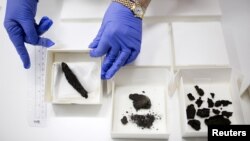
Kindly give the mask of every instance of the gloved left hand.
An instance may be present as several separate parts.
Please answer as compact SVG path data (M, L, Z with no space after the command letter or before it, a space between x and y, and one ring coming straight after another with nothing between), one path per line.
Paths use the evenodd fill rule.
M101 27L97 36L94 40L89 47L94 49L90 51L90 56L94 57L98 57L102 56L106 54L105 58L102 65L102 73L101 75L102 79L109 79L123 66L135 60L138 55L140 51L141 46L142 30L142 20L135 17L131 10L121 4L116 2L112 2L109 7L105 14Z
M14 45L18 53L19 54L24 66L27 70L30 66L30 59L26 48L24 44L24 43L28 43L34 45L39 45L45 47L49 47L55 44L50 39L39 37L50 28L53 23L48 17L43 17L38 25L37 23L36 25L35 18L34 20L36 13L38 0L7 0L7 5L5 18L4 23L4 25L12 42Z

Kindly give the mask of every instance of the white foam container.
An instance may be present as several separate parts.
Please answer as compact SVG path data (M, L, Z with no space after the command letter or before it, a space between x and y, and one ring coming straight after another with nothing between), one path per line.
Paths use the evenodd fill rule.
M240 102L241 105L244 117L245 124L246 123L250 123L250 119L246 117L249 117L250 113L249 114L250 102L250 77L248 76L242 76L243 80L241 80L241 87L240 91L241 97L240 96L241 100L241 104Z
M204 118L199 118L196 114L195 119L201 120L201 128L198 132L186 123L188 122L186 114L186 107L190 104L194 104L197 110L197 106L194 101L190 102L187 97L187 94L190 93L198 100L199 96L193 86L197 85L204 90L205 94L202 98L203 102L201 108L207 107L207 97L211 98L210 93L215 93L214 101L223 99L232 101L233 104L226 107L222 109L224 110L233 112L233 116L229 118L233 124L237 124L242 123L242 112L239 106L239 88L236 81L234 72L230 67L226 49L222 30L220 22L176 22L172 24L173 40L175 56L175 65L174 67L177 73L175 75L175 79L177 91L179 98L180 109L182 134L183 137L207 137L207 127L204 122ZM214 115L212 111L210 109L210 115Z
M97 83L99 83L99 88L96 95L87 99L80 97L82 99L74 99L65 101L61 101L55 98L53 93L54 91L53 84L56 73L53 69L55 69L55 67L53 67L54 64L60 62L73 63L92 62L96 63L99 67L100 66L97 72L98 74L96 75L100 74L101 70L101 58L93 58L89 56L89 50L78 50L62 49L56 48L54 49L48 49L47 54L46 63L45 90L45 100L46 102L50 102L54 104L101 104L102 94L103 96L102 82L101 78L97 80Z
M112 99L112 109L111 134L112 138L127 138L160 139L164 139L168 138L170 131L170 114L167 110L169 106L168 98L169 90L169 85L172 75L171 65L172 63L172 51L170 39L170 32L169 23L159 22L157 23L145 23L143 27L145 29L143 33L143 40L140 54L136 60L132 64L128 65L120 70L116 75L112 81L111 85ZM151 112L157 113L161 116L161 120L156 120L153 124L151 129L142 129L135 124L130 122L124 126L120 121L124 114L127 115L125 111L136 113L131 100L129 98L129 93L138 93L142 94L144 90L146 95L150 98L152 103L152 107L148 110L139 110L137 114L145 114Z
M112 117L111 134L112 138L131 138L164 139L168 138L169 134L169 122L170 122L168 110L167 111L168 103L168 85L171 75L168 67L140 67L130 66L120 70L116 75L113 81L112 88ZM130 115L125 113L127 110L129 113L140 114L145 114L154 112L162 118L155 121L150 129L142 129L135 124L129 121L125 126L121 122L121 118L125 115ZM142 94L142 91L145 91L145 95L146 95L150 98L152 106L151 106L150 110L146 110L142 109L137 112L134 108L132 102L129 98L129 94L134 93L138 93ZM130 118L127 116L128 120Z
M217 17L221 16L221 11L219 6L219 2L216 0L161 0L153 0L150 4L145 15L145 18L152 17L191 17L212 16ZM64 0L62 8L61 19L66 20L73 20L77 19L78 20L101 19L103 16L110 3L110 0Z
M211 99L210 93L215 93L215 97L213 100L214 102L218 100L227 100L232 101L233 104L223 108L223 110L229 111L234 113L230 119L232 124L239 124L240 122L239 118L237 113L239 112L235 106L236 102L233 95L233 92L240 90L233 81L233 74L231 68L199 68L193 69L180 69L179 74L180 75L178 91L179 97L180 106L182 131L183 137L202 137L207 136L207 127L204 122L205 118L201 118L195 115L195 119L200 120L201 124L201 130L196 131L190 127L187 123L188 122L186 114L186 107L190 104L194 104L197 111L198 108L194 101L190 102L186 95L191 92L195 99L200 98L195 89L194 86L197 85L204 90L205 94L202 98L203 102L200 108L208 108L207 103L207 98ZM210 116L216 115L210 109ZM216 109L220 109L215 107L214 107Z

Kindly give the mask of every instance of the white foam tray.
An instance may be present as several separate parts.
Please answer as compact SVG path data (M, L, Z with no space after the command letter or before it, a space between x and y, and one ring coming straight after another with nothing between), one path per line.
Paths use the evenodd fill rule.
M229 61L228 57L222 29L221 23L216 21L210 22L175 22L172 24L173 34L173 38L175 54L175 67L195 67L193 66L201 67L205 67L209 66L213 67L220 66L218 67L225 66L229 66Z
M164 22L152 23L148 22L144 22L143 25L142 44L140 53L136 59L131 65L142 66L171 66L172 62L172 58L171 56L172 54L170 36L170 29L169 24Z
M212 16L217 16L215 17L221 16L221 12L219 4L220 3L216 0L152 0L146 12L145 18L146 17L189 17ZM65 20L80 19L88 20L91 19L101 19L103 16L110 3L110 0L64 0L61 15L61 19Z
M196 99L200 98L195 89L194 86L197 85L204 90L205 94L202 98L203 102L200 108L208 108L207 103L207 98L212 99L210 95L211 92L215 94L214 102L218 100L227 100L232 101L232 105L227 106L220 110L220 108L215 107L213 108L218 109L223 112L224 110L228 111L233 112L233 116L229 118L233 124L239 124L241 120L241 115L242 115L241 111L237 109L237 100L234 100L235 92L239 92L239 89L234 81L233 76L232 70L229 68L193 68L187 69L180 69L178 73L178 81L179 85L178 90L180 106L182 133L183 137L203 137L207 136L207 127L204 122L205 118L201 118L195 115L195 119L201 120L201 129L198 131L194 130L190 125L189 127L188 122L186 114L186 107L190 104L194 104L197 111L198 108L194 101L190 102L187 96L188 93L192 93L192 94ZM215 115L210 109L210 116Z
M241 104L240 102L244 116L244 119L245 123L250 123L250 119L246 117L249 117L250 113L249 114L250 102L250 77L248 76L244 76L242 81L241 83L241 87L240 91L241 97L240 96L241 100Z
M97 81L99 84L99 88L95 95L96 96L91 96L87 99L80 97L82 99L73 99L65 101L66 100L62 101L58 100L55 98L53 93L55 88L53 88L54 84L53 84L55 76L52 75L57 74L52 70L56 68L52 66L56 63L59 62L75 63L78 62L92 62L96 63L99 67L98 68L97 75L100 74L101 70L100 71L101 66L101 59L99 58L91 58L89 55L89 51L87 50L75 50L55 49L49 49L47 52L46 68L45 85L45 101L50 102L56 104L101 104L102 94L103 94L101 77Z
M134 67L130 66L132 67L127 67L120 70L114 79L112 90L113 88L112 95L113 95L112 100L112 117L111 134L112 138L148 138L163 139L168 138L169 134L169 124L170 120L169 118L169 114L167 110L168 102L168 85L170 77L169 69L165 67ZM129 120L128 114L129 116L131 113L138 114L145 114L150 112L154 112L162 118L160 120L156 120L151 128L152 129L142 129L135 124L129 121L126 125L121 124L121 119L125 114ZM145 91L145 95L146 95L151 99L152 107L148 110L139 110L137 113L134 108L132 102L129 98L129 94L134 93L138 93L142 94L142 91ZM129 114L126 113L128 110Z
M182 132L183 137L203 137L207 136L207 127L204 123L204 119L201 120L201 130L197 131L193 129L187 124L186 109L187 105L191 104L187 98L187 94L191 92L197 99L198 95L194 87L195 85L199 85L208 95L203 97L204 102L202 106L207 106L207 97L210 97L210 92L214 92L216 95L214 101L224 99L230 100L234 103L223 110L233 111L233 116L229 119L233 122L231 124L242 123L242 112L239 106L239 88L236 81L235 77L236 77L230 67L223 35L222 27L220 22L216 21L211 21L209 22L173 22L172 25L173 45L174 53L174 68L177 72L175 75L175 86L178 91L180 107ZM195 119L200 119L197 115ZM210 114L213 115L213 112L210 111ZM197 105L195 104L196 108L197 110Z

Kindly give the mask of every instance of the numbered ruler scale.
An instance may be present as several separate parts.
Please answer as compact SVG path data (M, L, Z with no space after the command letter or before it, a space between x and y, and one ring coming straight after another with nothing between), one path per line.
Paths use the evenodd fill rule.
M27 103L28 109L28 124L33 127L45 127L46 123L47 115L47 105L44 100L44 96L45 90L44 92L45 80L45 64L46 52L46 48L40 47L29 47L29 51L31 63L31 67L28 71L27 75L28 89L28 105Z

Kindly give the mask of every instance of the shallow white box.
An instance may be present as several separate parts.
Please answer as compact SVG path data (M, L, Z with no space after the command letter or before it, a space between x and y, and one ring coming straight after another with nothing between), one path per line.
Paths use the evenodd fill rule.
M170 120L168 115L170 114L167 110L168 98L167 100L168 92L168 85L170 77L169 68L165 67L137 67L129 66L124 68L119 71L114 79L112 89L113 87L112 108L112 117L111 134L112 138L150 138L161 139L168 138L169 134L169 124ZM125 115L129 120L129 116L131 113L138 114L142 114L151 113L154 112L162 118L155 121L150 129L146 128L142 129L133 123L129 122L124 126L121 122L121 118ZM136 93L147 95L150 98L152 105L149 110L141 109L137 113L133 106L133 102L129 98L129 94ZM141 92L145 90L145 93ZM125 112L128 111L128 113Z
M97 66L96 71L95 70L96 75L100 75L101 67L101 58L93 58L89 56L89 51L85 50L75 50L55 49L49 49L47 52L46 70L45 87L45 101L50 102L56 104L101 104L102 95L103 93L102 86L102 82L100 77L95 77L96 79L95 84L97 84L97 90L90 93L89 92L89 97L86 99L82 97L81 98L79 93L79 98L75 97L76 98L71 98L67 100L57 99L57 92L62 92L62 90L59 91L57 87L62 86L59 88L64 88L64 84L59 83L61 79L57 78L59 77L60 64L59 66L58 63L65 62L70 66L72 64L77 67L76 64L80 65L84 63L94 64ZM68 88L73 90L73 91L76 96L78 92L74 91L74 89L70 87L70 83ZM77 72L81 74L81 70ZM82 83L80 78L78 78L81 83ZM60 76L62 75L64 74L60 74ZM58 85L54 85L57 84L58 83ZM73 92L72 95L73 97Z
M148 22L149 23L145 22L144 21L143 26L142 41L140 54L138 56L134 62L129 65L144 66L170 66L172 62L171 55L172 55L171 48L170 28L169 23L163 22L152 23Z
M183 137L203 137L207 136L207 127L204 122L204 118L201 118L196 115L195 118L201 121L201 130L197 131L187 124L186 107L190 104L194 104L197 111L197 105L193 102L189 102L186 94L191 93L197 100L199 97L194 87L196 85L197 85L204 90L205 94L202 98L203 102L201 108L207 108L207 98L211 98L210 93L215 93L215 97L213 101L222 100L229 100L234 104L222 109L228 111L233 112L233 116L229 118L233 124L242 123L242 113L239 107L238 101L239 99L239 89L237 83L235 79L235 75L230 67L225 44L222 30L220 22L176 22L171 25L173 30L174 58L175 62L174 67L177 72L175 75L175 82L178 90L180 107L182 132ZM214 116L213 113L210 109L210 115Z
M219 4L220 3L216 0L152 0L146 12L145 17L191 17L210 16L214 16L216 17L221 16L221 12ZM64 0L62 8L61 17L61 19L66 20L76 20L82 19L80 20L101 19L104 15L104 14L110 3L110 0Z
M241 98L241 102L240 102L244 117L244 120L246 124L249 124L250 123L250 119L248 118L250 115L249 111L250 105L250 77L248 76L244 76L244 79L240 80L242 81L241 84L240 93L241 95L240 100Z
M200 108L208 108L207 103L207 98L211 99L210 93L215 93L214 102L218 100L228 100L232 102L232 104L222 109L215 107L211 109L217 109L221 111L226 111L233 112L233 116L229 118L232 124L239 124L240 122L238 112L236 106L237 101L233 98L235 93L233 93L239 89L235 83L234 83L232 70L229 68L207 68L192 68L180 69L179 74L179 84L178 91L179 97L181 118L182 132L183 137L202 137L207 136L207 127L204 122L205 118L201 118L195 115L195 119L201 120L201 130L195 131L192 127L187 124L186 107L190 104L194 104L196 111L198 108L195 102L199 97L194 87L196 85L203 89L205 93L202 97L203 102ZM193 93L191 94L195 97L195 101L190 102L187 96L188 93ZM210 116L216 115L210 109Z
M219 66L219 67L224 66L229 66L229 62L226 48L222 29L221 22L213 22L174 22L172 25L173 33L173 37L175 53L175 66L180 67L191 66L195 66L199 67L203 66L210 66L214 67Z

